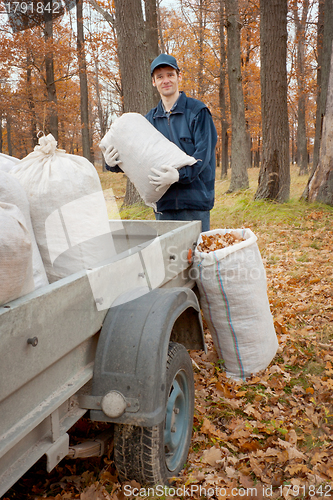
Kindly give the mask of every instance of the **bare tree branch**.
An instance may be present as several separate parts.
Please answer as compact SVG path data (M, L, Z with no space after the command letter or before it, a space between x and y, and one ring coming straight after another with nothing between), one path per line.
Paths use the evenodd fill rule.
M114 16L100 6L96 1L97 0L89 0L90 4L94 7L96 11L100 13L104 18L111 26L114 30L114 25L115 21Z

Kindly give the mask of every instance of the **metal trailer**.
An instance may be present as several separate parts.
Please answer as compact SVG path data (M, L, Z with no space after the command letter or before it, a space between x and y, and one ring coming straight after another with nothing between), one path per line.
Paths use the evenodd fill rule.
M51 471L64 457L101 455L109 433L93 441L70 447L68 430L85 414L92 420L112 423L115 462L121 479L134 479L146 485L162 484L179 472L186 461L191 438L194 403L194 389L192 365L187 349L205 349L199 305L193 289L194 283L187 254L196 243L201 227L200 222L134 221L109 221L116 253L98 269L79 272L0 307L0 495L4 494L25 472L45 454L47 458L47 471Z

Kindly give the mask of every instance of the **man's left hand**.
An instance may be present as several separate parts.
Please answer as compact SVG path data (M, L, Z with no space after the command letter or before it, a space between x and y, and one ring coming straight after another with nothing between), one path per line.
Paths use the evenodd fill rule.
M164 171L164 172L151 167L151 171L157 176L147 175L150 180L150 184L157 186L154 191L158 191L164 187L168 187L179 180L179 173L177 169L169 165L162 165L161 167Z

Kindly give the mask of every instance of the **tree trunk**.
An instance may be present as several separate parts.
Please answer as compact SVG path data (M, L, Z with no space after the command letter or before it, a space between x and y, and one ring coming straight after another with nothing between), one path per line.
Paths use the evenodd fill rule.
M232 129L231 156L231 183L228 192L249 188L248 174L246 169L250 167L249 161L250 157L249 147L249 143L247 139L244 100L242 85L240 45L240 27L238 5L238 0L226 0L225 4L227 19L227 42L228 64L228 71L230 102Z
M145 10L145 16L146 20L145 25L145 30L146 38L148 45L148 58L149 64L159 55L158 34L158 18L157 5L156 0L144 0ZM153 87L153 105L156 106L160 99L159 93L155 87Z
M6 117L6 123L7 139L8 156L13 156L12 144L11 135L11 118L8 114Z
M262 151L262 159L255 199L270 199L282 202L289 200L290 185L289 140L287 98L287 74L286 65L287 43L287 0L262 0L260 4L261 80L261 99L263 144Z
M253 168L254 164L254 160L253 147L253 140L249 132L248 135L249 142L250 154L250 168Z
M99 72L99 71L98 61L96 57L94 62L95 66L95 88L97 100L98 117L101 134L101 138L102 136L103 138L106 133L106 121L104 116L100 93Z
M306 125L306 118L305 114L306 110L306 98L305 94L300 95L298 100L297 121L297 164L299 168L299 175L303 175L308 174L308 153L307 148Z
M94 61L95 69L95 88L97 101L98 117L99 125L100 129L100 133L101 139L105 135L107 130L105 117L103 111L100 92L99 74L99 70L98 61L96 57L95 57ZM103 172L107 171L104 160L103 155L102 156L102 166Z
M250 30L249 26L245 25L244 29L246 30L246 34L245 38L246 42L245 49L245 57L241 57L241 65L243 69L242 79L243 81L243 90L244 100L245 114L249 111L248 104L250 92L249 91L249 85L250 81L249 77L250 47ZM249 168L252 168L252 139L250 133L249 126L247 120L245 120L246 126L247 139L249 143L248 149L249 157Z
M54 68L53 45L53 18L52 20L53 5L52 0L50 0L50 9L45 9L44 13L45 27L44 33L47 50L45 58L46 82L48 103L47 110L47 117L45 127L45 132L53 135L56 140L58 140L58 121L57 98L56 88L55 83Z
M31 54L29 50L27 53L27 67L26 71L27 93L27 101L30 112L31 135L31 139L32 147L33 148L38 144L37 131L37 121L35 109L35 104L33 96L33 92L31 78L32 71L31 68L32 61L31 58Z
M254 159L254 166L255 168L259 168L260 166L260 135L257 139L257 149L255 150Z
M148 54L148 46L146 40L142 9L140 0L115 0L116 20L116 27L118 46L118 54L120 70L122 81L124 108L124 112L137 112L145 115L153 106L153 97Z
M323 124L319 160L318 165L309 183L309 190L308 201L312 202L315 201L325 203L333 206L333 51L331 51L331 57L328 88L325 114L323 120Z
M309 4L309 0L303 0L302 7L302 15L300 20L296 4L293 10L295 26L296 26L297 54L296 70L298 91L297 118L297 162L299 169L299 174L303 175L308 173L308 156L306 130L306 100L305 77L305 46L306 24Z
M228 128L228 124L225 120L222 124L221 137L222 150L221 154L222 158L221 163L221 179L226 179L227 177L229 158L228 151L229 143Z
M221 166L221 179L227 178L228 160L228 124L226 120L226 87L226 59L225 38L224 31L225 15L224 0L220 0L220 23L219 27L220 41L220 68L219 91L219 102L221 117L221 155L222 159Z
M292 114L291 123L291 128L290 132L291 142L291 163L294 164L295 154L295 138L294 121L294 117Z
M89 128L89 132L90 156L90 161L93 165L94 163L94 151L93 144L94 128L94 123L92 122ZM92 101L89 101L88 106L88 116L93 116L93 105L94 105Z
M145 21L147 44L148 42L148 58L150 63L157 57L159 53L158 40L158 22L157 7L156 0L144 0L145 9L145 13L146 23Z
M157 7L157 15L158 29L159 47L159 51L162 53L166 53L166 49L165 47L163 33L163 28L161 22L161 18L160 3Z
M314 172L317 166L319 157L320 143L322 128L322 121L325 110L328 80L328 70L331 54L331 50L333 35L333 6L331 0L319 0L318 24L317 31L317 52L318 56L317 77L317 105L316 116L315 139L313 155L312 172Z
M87 75L85 55L84 38L83 15L83 0L78 0L76 4L77 22L77 50L79 70L80 92L80 103L81 125L82 149L83 156L92 162L89 131L89 121L88 98L88 92Z
M205 9L204 0L199 0L198 7L199 7L198 14L198 65L197 80L198 84L197 89L197 96L199 100L202 100L204 93L204 38L206 21L205 16Z
M302 199L308 199L309 193L309 185L318 165L321 139L322 135L323 117L325 113L329 74L329 70L332 50L333 30L333 9L332 0L320 0L319 6L317 36L318 58L317 83L317 101L316 120L315 139L313 155L312 169L308 183L302 195Z
M154 106L153 89L151 81L148 51L148 45L146 39L144 22L143 18L142 5L140 0L115 0L116 27L118 46L118 57L122 83L124 111L145 114ZM131 205L142 201L138 193L128 180L125 198L124 205Z

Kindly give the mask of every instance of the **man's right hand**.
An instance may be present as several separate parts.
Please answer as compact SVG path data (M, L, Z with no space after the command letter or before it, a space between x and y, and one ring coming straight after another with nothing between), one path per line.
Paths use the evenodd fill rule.
M108 166L110 167L114 167L121 163L121 160L117 159L118 155L118 150L116 149L111 145L103 152L105 161Z

